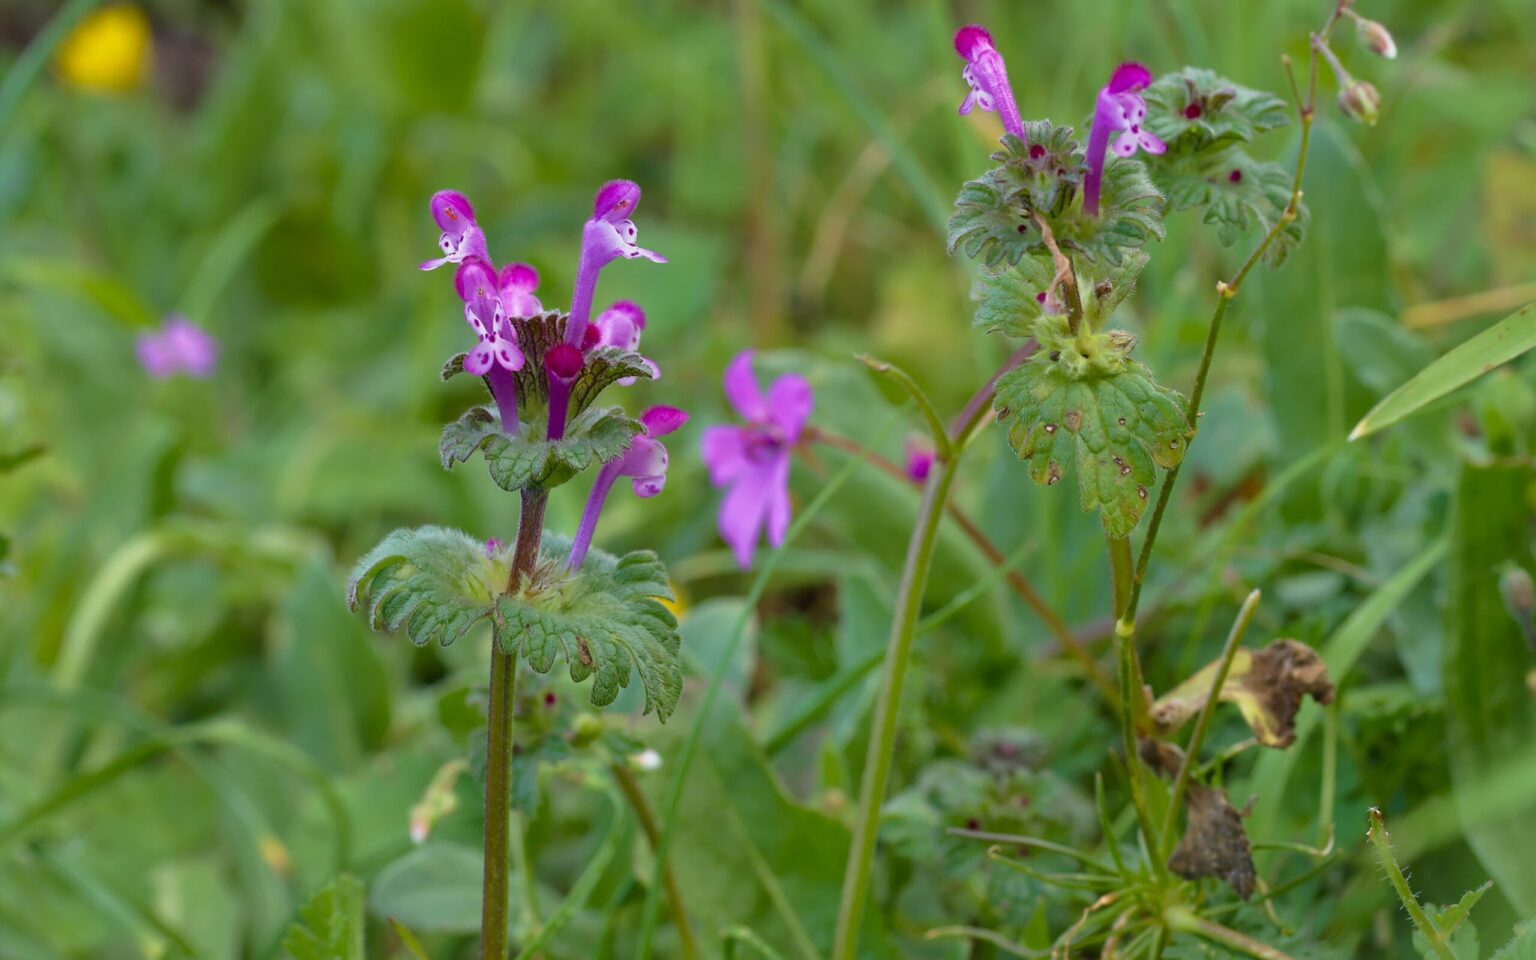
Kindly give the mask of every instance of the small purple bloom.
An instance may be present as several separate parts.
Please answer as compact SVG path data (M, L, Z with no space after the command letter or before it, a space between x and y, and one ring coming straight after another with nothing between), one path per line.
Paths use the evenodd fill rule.
M178 374L184 374L195 379L206 379L213 374L217 361L217 343L213 337L178 314L167 316L162 328L139 335L136 344L136 353L141 366L153 379L165 379Z
M504 545L500 539L492 537L486 540L484 546L484 551L487 558L494 560L496 556L502 552Z
M753 353L746 350L730 363L724 377L724 390L733 407L748 422L744 425L714 426L704 431L701 449L715 487L729 486L717 519L722 538L731 546L742 569L749 568L760 533L766 528L769 545L781 547L789 524L791 509L788 486L792 450L814 405L814 394L807 380L795 374L787 374L774 381L765 397L759 387L752 365Z
M603 465L593 486L571 549L568 565L572 571L580 567L590 546L600 514L609 493L618 477L629 477L635 494L643 498L654 497L664 488L669 459L667 450L658 438L674 432L687 422L688 414L680 409L655 405L639 417L645 432L634 438L629 448L622 456Z
M960 115L969 115L976 106L985 111L998 111L1006 131L1027 143L1028 137L1011 90L1004 61L996 49L988 31L977 25L962 27L955 35L954 43L957 53L968 62L961 75L971 89L959 109Z
M465 318L480 341L465 355L464 368L469 374L485 377L501 417L503 432L514 433L519 425L516 385L511 374L524 366L525 358L516 341L516 335L504 312L496 274L488 262L472 257L461 264L455 275L455 287L465 306Z
M545 367L549 388L547 438L553 442L563 439L572 387L586 360L581 351L568 343L561 342L549 349L545 355Z
M524 263L513 263L502 267L498 277L499 298L505 316L511 318L530 318L543 312L543 306L535 294L539 284L539 273L531 266Z
M1084 184L1084 209L1091 216L1098 216L1101 183L1111 132L1122 131L1112 148L1117 157L1129 158L1139 150L1156 155L1166 152L1166 144L1144 127L1146 103L1138 93L1152 83L1152 74L1144 65L1132 62L1123 64L1116 69L1108 85L1102 88L1097 96L1087 153L1088 171Z
M439 239L439 245L443 252L443 257L421 263L420 270L432 270L449 263L460 263L471 256L489 260L484 233L476 222L472 206L464 195L455 191L440 191L431 198L430 207L432 216L442 232Z
M926 483L936 459L936 453L931 443L924 439L914 436L907 439L905 446L905 470L909 478L918 483Z
M644 311L632 301L622 300L614 303L597 318L586 330L583 347L588 351L600 347L612 347L636 353L639 349L641 336L647 320ZM652 360L641 358L650 371L652 381L659 378L659 368ZM617 381L620 386L631 386L637 378L627 377Z
M664 256L636 245L637 228L629 216L639 203L641 192L638 185L629 180L614 180L604 185L596 194L593 217L584 226L581 253L567 332L567 342L577 346L583 343L599 273L604 266L619 258L644 258L660 263L667 262Z

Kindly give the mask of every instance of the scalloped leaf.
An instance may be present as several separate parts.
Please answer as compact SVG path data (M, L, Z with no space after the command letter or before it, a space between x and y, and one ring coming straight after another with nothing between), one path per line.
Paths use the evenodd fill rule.
M352 875L343 873L338 875L300 908L297 920L289 928L282 942L283 949L295 960L363 960L365 953L364 889L362 882Z
M1008 440L1020 458L1030 460L1030 475L1038 484L1055 485L1075 463L1083 510L1099 509L1103 528L1113 537L1127 536L1142 518L1158 468L1171 469L1182 460L1189 438L1185 400L1178 392L1158 385L1147 368L1125 356L1128 335L1115 331L1086 339L1080 344L1062 337L1061 349L1046 349L999 380L994 403L998 422L1008 426Z
M671 715L680 697L682 684L680 637L675 617L661 602L674 600L665 569L653 551L636 551L617 558L593 548L579 571L572 573L564 567L569 541L548 535L536 570L517 594L499 597L496 639L503 650L522 656L536 672L548 673L558 656L563 656L576 683L592 677L591 703L596 706L609 705L637 672L644 690L646 714L654 710L663 722Z
M1011 266L983 267L972 286L971 299L979 303L972 322L988 332L1021 339L1036 335L1037 322L1044 315L1040 295L1046 292L1054 277L1054 266L1049 260L1032 255ZM1119 263L1085 262L1077 272L1077 280L1086 317L1092 329L1101 329L1119 305L1134 291L1137 278L1150 259L1144 251L1134 250L1124 255Z
M1204 222L1216 226L1218 240L1224 246L1230 246L1255 224L1261 233L1272 229L1289 205L1294 176L1278 164L1256 160L1240 149L1230 148L1216 153L1184 156L1154 167L1154 175L1167 195L1171 209L1178 211L1205 206ZM1264 260L1272 267L1279 267L1303 238L1310 214L1304 204L1300 204L1297 219L1285 225L1265 253Z
M411 641L419 646L434 640L445 646L462 637L473 625L492 615L496 593L504 587L509 571L507 551L488 557L484 543L460 531L433 525L419 528L394 530L355 565L347 600L353 611L366 602L370 626L378 631L395 631L404 627Z
M568 423L565 437L558 441L544 439L545 427L542 422L525 422L517 435L502 434L497 418L485 407L474 407L444 428L439 449L442 465L449 470L456 463L466 462L476 451L483 451L492 479L506 491L515 492L530 489L549 489L562 484L595 463L605 463L621 456L644 427L617 407L588 408Z
M1272 94L1240 86L1207 69L1187 67L1182 70L1161 75L1143 94L1148 109L1147 126L1168 145L1170 154L1205 152L1239 142L1250 142L1256 135L1289 125L1290 119L1287 103Z

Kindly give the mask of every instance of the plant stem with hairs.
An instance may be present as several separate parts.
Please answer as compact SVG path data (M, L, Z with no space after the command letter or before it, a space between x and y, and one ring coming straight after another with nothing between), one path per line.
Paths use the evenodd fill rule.
M512 738L517 658L493 643L491 658L486 763L481 960L501 960L506 956L508 909ZM506 592L515 594L535 565L541 543L547 491L526 489L522 494L519 527Z

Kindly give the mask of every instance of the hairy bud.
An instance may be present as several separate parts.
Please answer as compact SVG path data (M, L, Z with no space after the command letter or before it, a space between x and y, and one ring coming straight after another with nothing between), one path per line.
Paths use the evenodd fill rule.
M1396 59L1397 49L1394 38L1384 25L1376 21L1356 16L1356 35L1359 42L1372 52L1386 59Z
M1350 118L1374 127L1378 119L1381 105L1380 94L1373 85L1364 81L1352 80L1339 92L1338 103L1341 111Z

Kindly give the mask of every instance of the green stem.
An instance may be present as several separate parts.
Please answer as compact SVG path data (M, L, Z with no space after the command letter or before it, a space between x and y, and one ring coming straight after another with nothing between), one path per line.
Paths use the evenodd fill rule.
M1133 637L1116 632L1116 643L1119 683L1119 718L1128 779L1139 828L1144 839L1154 873L1160 877L1166 876L1166 867L1158 852L1157 835L1152 830L1152 820L1143 782L1143 767L1138 747L1137 725L1135 704L1141 699L1138 694L1141 684Z
M1199 715L1176 776L1160 834L1159 857L1170 852L1177 813L1198 760L1201 749L1237 650L1257 608L1262 593L1256 589L1250 593L1241 607L1230 631L1203 708Z
M1129 539L1124 537L1107 537L1111 571L1113 613L1117 619L1126 611L1132 585L1133 574L1131 548Z
M885 661L886 668L877 700L862 781L860 804L847 864L832 955L833 960L855 960L860 922L867 895L880 815L892 763L901 696L909 663L909 656L936 543L938 528L957 468L958 459L948 459L926 489L908 551Z
M512 731L515 707L516 657L492 643L487 734L481 960L503 960L507 953L509 847L511 824L511 789ZM542 490L525 490L522 495L520 521L507 587L508 593L517 591L536 562L542 535L547 492Z
M660 850L661 833L654 814L639 783L623 760L612 763L610 768L621 791L631 807L654 853ZM688 920L681 893L670 865L663 862L663 880L671 919L678 933L683 957L687 960L696 960L700 955Z
M1270 946L1222 925L1199 916L1184 906L1166 910L1164 916L1169 927L1182 932L1193 933L1211 941L1258 960L1295 960L1291 956Z
M1457 960L1442 933L1425 913L1417 898L1412 892L1392 850L1380 811L1374 807L1369 810L1368 838L1374 849L1378 860L1405 909L1420 932L1441 960Z

